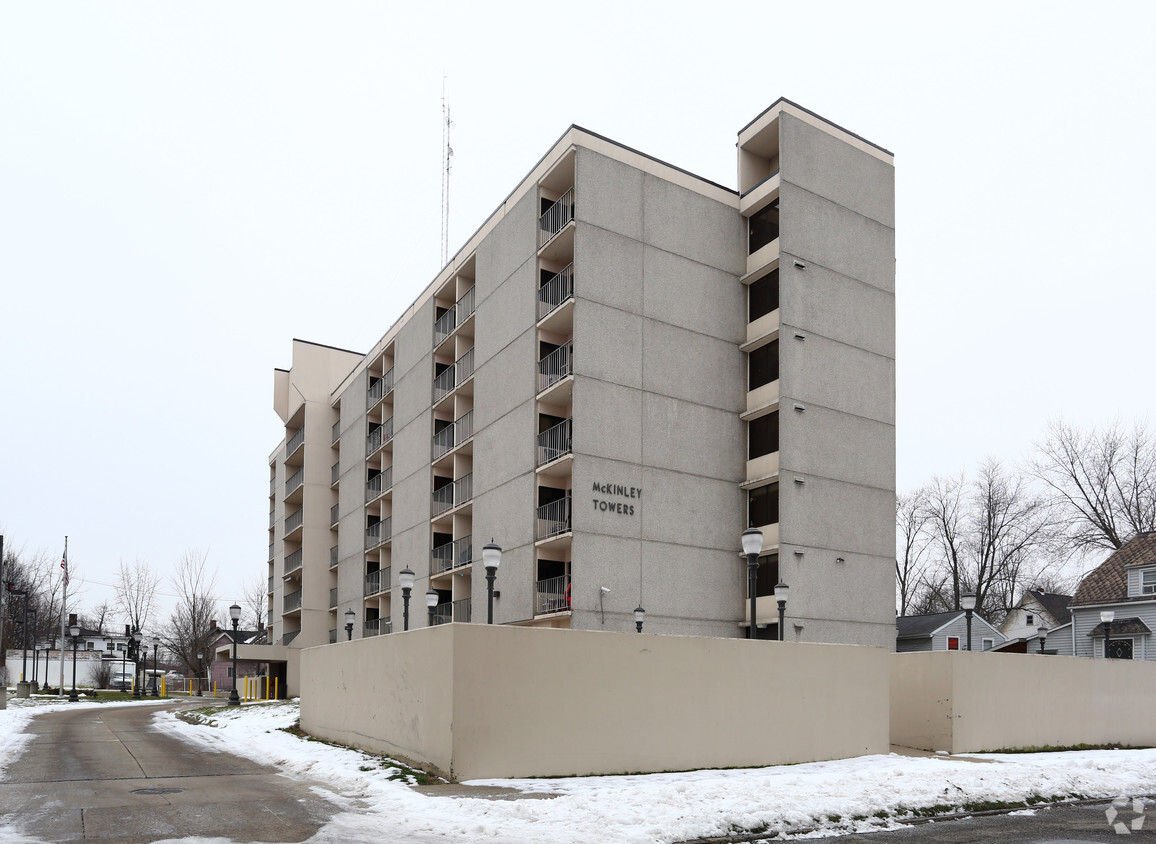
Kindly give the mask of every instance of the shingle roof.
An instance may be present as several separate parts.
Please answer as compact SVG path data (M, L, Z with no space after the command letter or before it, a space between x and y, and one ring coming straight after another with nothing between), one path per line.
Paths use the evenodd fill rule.
M1139 534L1127 542L1084 578L1071 602L1070 606L1128 602L1126 567L1151 563L1156 564L1156 532L1146 532ZM1148 595L1130 600L1151 599Z
M957 610L933 614L913 616L901 616L896 618L897 638L914 638L930 636L934 632L957 617L964 615L964 610Z
M1028 590L1029 594L1037 601L1052 618L1057 625L1063 624L1070 620L1071 614L1069 606L1074 596L1053 594L1035 590Z
M1114 636L1151 634L1151 629L1138 617L1132 617L1114 620L1111 624L1111 634ZM1101 622L1086 635L1094 637L1104 637L1105 623Z

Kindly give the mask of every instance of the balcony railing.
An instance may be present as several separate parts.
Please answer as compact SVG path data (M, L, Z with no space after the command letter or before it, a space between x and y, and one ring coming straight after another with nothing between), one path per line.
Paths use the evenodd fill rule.
M270 478L270 487L269 492L270 498L276 494L276 476Z
M432 495L432 502L433 516L436 516L454 507L461 505L472 498L472 472L434 491Z
M331 431L331 444L339 442L340 434L340 419L333 423Z
M283 634L282 640L282 645L288 646L299 634L301 632L298 630Z
M572 452L572 419L566 419L537 435L537 465L541 466Z
M475 287L470 287L461 297L458 301L455 306L458 316L459 323L463 323L474 313L475 307Z
M391 440L393 436L393 417L389 417L385 422L370 430L367 436L366 442L367 446L367 455L376 451Z
M434 326L434 340L435 344L439 343L451 334L457 325L457 315L456 306L451 306L440 316L436 320Z
M539 540L571 531L571 499L568 495L563 498L538 507L537 511L536 534L536 539Z
M364 588L366 597L372 595L380 591L381 579L382 572L380 570L371 572L366 575Z
M275 589L275 579L272 575L268 579L268 584L267 593L273 593Z
M461 623L470 623L471 619L471 597L466 597L452 602L453 610L453 621Z
M269 514L269 528L271 529L275 526L276 520L276 514L275 510L271 510Z
M392 523L392 517L388 517L377 523L367 526L365 545L366 549L370 549L391 539Z
M331 506L330 513L330 525L331 527L337 524L339 520L339 504L335 504Z
M574 218L574 205L573 188L568 190L541 215L539 225L547 240L555 235L568 223Z
M569 588L571 578L567 575L537 581L535 591L535 614L544 614L571 610L571 604Z
M273 560L275 556L275 544L270 542L268 553L268 559Z
M285 595L283 600L284 604L283 612L290 612L301 608L302 604L301 595L301 589Z
M285 533L288 534L302 526L303 522L304 513L303 509L299 509L285 518Z
M371 406L380 401L384 394L384 385L381 378L371 376L368 383L367 394L367 405Z
M287 575L301 568L303 564L303 549L298 549L286 557L284 563L283 574Z
M330 567L337 565L339 559L338 554L338 546L335 545L330 548Z
M338 603L338 591L337 587L330 588L329 605L330 608L336 607Z
M455 369L457 373L457 383L460 384L472 376L474 371L474 350L472 347L464 353L455 363Z
M367 480L366 489L366 502L370 501L377 497L382 492L382 475L379 474Z
M473 375L473 363L474 351L472 347L464 353L460 358L437 375L434 380L434 400L438 401Z
M369 619L364 622L363 629L364 637L373 636L378 635L380 631L381 619Z
M432 459L436 460L454 448L462 444L473 435L472 410L467 412L433 436Z
M336 643L337 639L337 629L333 628L335 629L330 629L329 634L329 643L331 644Z
M452 363L435 376L433 387L435 401L440 399L453 390L456 384L455 377L455 368Z
M432 624L437 625L450 623L452 621L453 603L444 603L434 607L432 614Z
M569 341L539 360L538 371L538 392L542 392L560 380L572 374L573 355L572 350L572 341Z
M340 462L338 461L331 466L331 486L338 483L340 475Z
M435 548L431 551L431 567L434 574L472 563L472 536L468 535Z
M570 264L546 282L539 288L538 301L538 319L541 320L563 303L573 297L574 292L573 285L574 279L573 264Z
M287 458L292 455L303 442L305 437L305 428L303 425L289 440L286 446L285 456Z

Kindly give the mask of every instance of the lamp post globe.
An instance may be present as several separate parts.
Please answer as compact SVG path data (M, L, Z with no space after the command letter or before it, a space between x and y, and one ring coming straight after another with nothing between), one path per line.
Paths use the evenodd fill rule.
M233 646L232 651L232 686L227 706L240 706L240 699L237 690L237 648L238 628L241 615L241 606L234 604L229 607L230 617L233 631L232 642Z
M1042 624L1038 627L1038 631L1040 643L1040 654L1045 654L1045 649L1046 637L1048 630L1047 624Z
M203 652L198 652L197 656L198 664L198 672L197 693L198 698L203 696L203 692L202 688L203 684L203 656L204 656Z
M778 641L785 641L785 611L789 595L789 586L785 583L781 581L774 587L774 592L777 603L778 613Z
M645 610L640 604L634 611L634 619L637 633L641 633L642 631L645 618Z
M345 625L345 629L347 633L347 641L351 641L354 624L356 616L355 612L351 608L345 612L344 616L346 624Z
M960 604L965 613L966 623L966 650L970 652L972 649L972 617L976 604L976 594L972 592L968 592L960 595Z
M73 649L73 658L72 685L71 692L68 698L70 702L78 702L79 700L76 688L76 657L80 631L79 625L74 624L69 627L69 632L72 639Z
M1114 611L1101 611L1100 615L1104 628L1104 658L1111 658L1110 651L1110 642L1111 626L1114 620Z
M501 562L502 548L492 540L482 548L483 564L486 572L487 590L487 624L493 624L494 581Z
M432 588L425 593L425 597L428 610L428 626L434 626L434 622L435 610L438 605L440 598L439 593Z
M409 605L410 597L416 577L414 572L407 566L399 572L399 584L402 588L403 602L403 632L408 631L409 623Z
M759 564L759 557L763 544L763 535L760 529L750 527L741 534L742 549L747 562L749 606L750 614L748 629L748 639L757 639L757 575Z

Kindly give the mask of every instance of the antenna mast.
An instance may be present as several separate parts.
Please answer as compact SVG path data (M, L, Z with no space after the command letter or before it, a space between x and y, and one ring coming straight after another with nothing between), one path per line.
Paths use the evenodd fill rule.
M442 208L441 249L441 262L440 267L444 267L448 260L449 216L450 204L450 180L453 151L450 141L450 132L452 124L450 110L446 96L446 77L443 75L443 95L442 99L443 121L443 145L442 156L443 162L441 204Z

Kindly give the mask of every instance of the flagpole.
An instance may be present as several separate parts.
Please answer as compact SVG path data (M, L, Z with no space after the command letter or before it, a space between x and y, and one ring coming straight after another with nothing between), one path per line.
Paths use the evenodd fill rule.
M59 667L59 678L58 697L63 697L64 681L64 658L65 628L67 616L67 591L69 578L68 574L67 557L68 538L66 535L64 553L62 562L63 576L63 585L61 615L61 633Z

